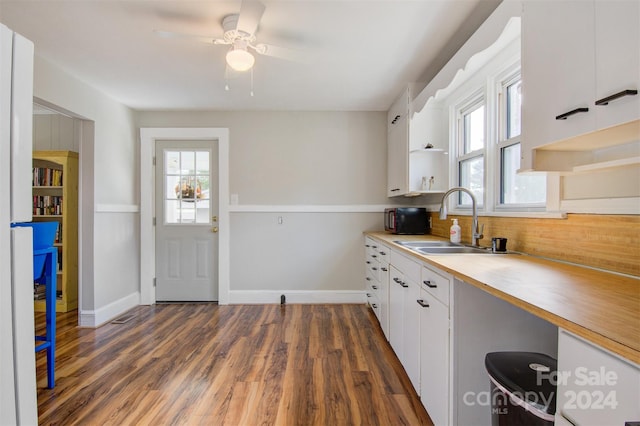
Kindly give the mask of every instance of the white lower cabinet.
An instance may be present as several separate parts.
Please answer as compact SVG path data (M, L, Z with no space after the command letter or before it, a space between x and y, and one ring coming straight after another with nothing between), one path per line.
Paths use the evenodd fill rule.
M450 280L430 267L423 266L420 297L416 304L420 307L420 395L422 403L435 425L449 425L450 393L449 375L450 371L450 321L449 302Z
M428 413L436 425L445 425L449 423L450 400L449 383L449 356L450 352L449 325L449 299L450 281L446 274L440 271L436 272L432 267L412 260L395 251L391 251L389 283L390 287L390 342Z
M558 347L558 382L556 412L556 424L570 424L582 426L599 425L623 425L627 422L640 422L640 366L620 358L597 346L583 340L564 330L559 330Z
M391 251L389 282L389 304L390 342L418 394L420 393L420 353L419 307L416 302L420 295L419 277L421 265L399 253Z
M389 339L389 288L388 284L389 270L389 249L383 245L370 238L365 237L365 262L366 266L365 281L365 293L367 298L367 302L373 310L387 339Z

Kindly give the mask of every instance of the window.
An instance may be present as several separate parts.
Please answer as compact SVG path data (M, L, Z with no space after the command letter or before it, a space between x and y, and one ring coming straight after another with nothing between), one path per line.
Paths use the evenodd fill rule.
M451 149L456 155L451 157L456 171L452 173L453 185L467 188L473 192L479 207L486 212L509 211L536 211L545 209L546 195L546 174L519 174L521 151L521 125L522 87L520 73L520 60L514 56L502 56L504 63L497 59L479 70L455 91L451 94L450 108L454 133ZM456 207L466 209L471 207L471 199L467 194L459 193Z
M457 159L459 185L468 188L475 194L479 205L483 205L484 183L484 163L486 140L485 124L486 120L484 97L476 95L458 111L458 133L460 142ZM458 192L458 206L471 207L471 198L466 193Z
M164 178L165 182L164 195L165 210L164 215L166 224L209 223L209 203L210 151L184 150L180 151L164 150Z
M500 92L498 96L501 113L498 148L499 152L499 196L496 203L496 208L528 208L543 207L546 200L546 177L542 175L523 175L517 174L520 162L521 145L520 141L521 131L521 107L522 103L521 80L519 71L500 81Z

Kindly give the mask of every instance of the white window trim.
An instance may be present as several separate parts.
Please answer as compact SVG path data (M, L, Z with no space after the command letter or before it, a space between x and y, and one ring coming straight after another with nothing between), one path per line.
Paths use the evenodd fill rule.
M559 211L559 181L547 175L547 197L546 204L500 204L501 194L501 160L500 156L502 147L521 142L520 136L503 141L502 128L506 113L505 109L501 104L500 94L512 83L518 79L521 73L520 57L519 53L508 56L502 65L487 73L485 77L469 77L468 84L463 84L455 97L449 104L450 130L450 151L454 154L450 156L450 186L457 186L459 182L459 165L461 161L478 156L477 150L458 157L464 142L461 138L461 118L463 113L483 99L485 106L485 147L483 151L484 161L484 192L482 200L477 200L479 214L483 216L563 217ZM471 206L462 206L458 204L458 197L451 197L447 200L450 213L462 215L470 214Z
M455 154L450 157L451 168L450 182L455 182L454 186L458 186L460 169L459 167L460 163L472 159L482 157L483 166L484 192L485 196L481 199L476 198L478 211L483 210L486 203L486 191L487 147L488 138L486 122L487 106L487 94L485 88L481 87L476 89L469 93L460 101L455 103L451 106L450 113L452 129L452 144L456 149L450 150ZM485 142L484 147L461 155L458 154L464 151L464 115L469 112L475 110L479 105L484 105L485 113ZM450 197L448 201L450 210L453 212L471 210L471 205L464 205L459 203L459 195Z

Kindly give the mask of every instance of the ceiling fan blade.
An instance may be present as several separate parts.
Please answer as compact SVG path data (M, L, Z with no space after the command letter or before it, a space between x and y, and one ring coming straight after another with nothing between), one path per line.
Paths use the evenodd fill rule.
M258 1L254 0L244 0L242 3L237 25L237 30L244 32L251 35L254 35L257 29L265 9L264 5Z
M196 35L179 33L161 30L155 30L154 28L153 33L159 37L171 39L187 39L201 42L210 44L215 42L216 38L209 36Z
M300 63L311 63L311 56L306 52L299 50L293 49L261 43L256 46L256 52L263 55L277 58Z

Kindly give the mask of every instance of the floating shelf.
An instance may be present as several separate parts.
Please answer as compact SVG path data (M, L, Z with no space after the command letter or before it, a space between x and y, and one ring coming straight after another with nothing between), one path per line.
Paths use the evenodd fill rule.
M610 168L614 168L632 165L640 164L640 156L633 157L613 160L583 165L573 167L573 172L584 172L589 171L602 170Z
M429 148L427 149L418 149L410 150L410 154L419 153L434 153L432 152L444 153L445 151L444 149L436 148Z

